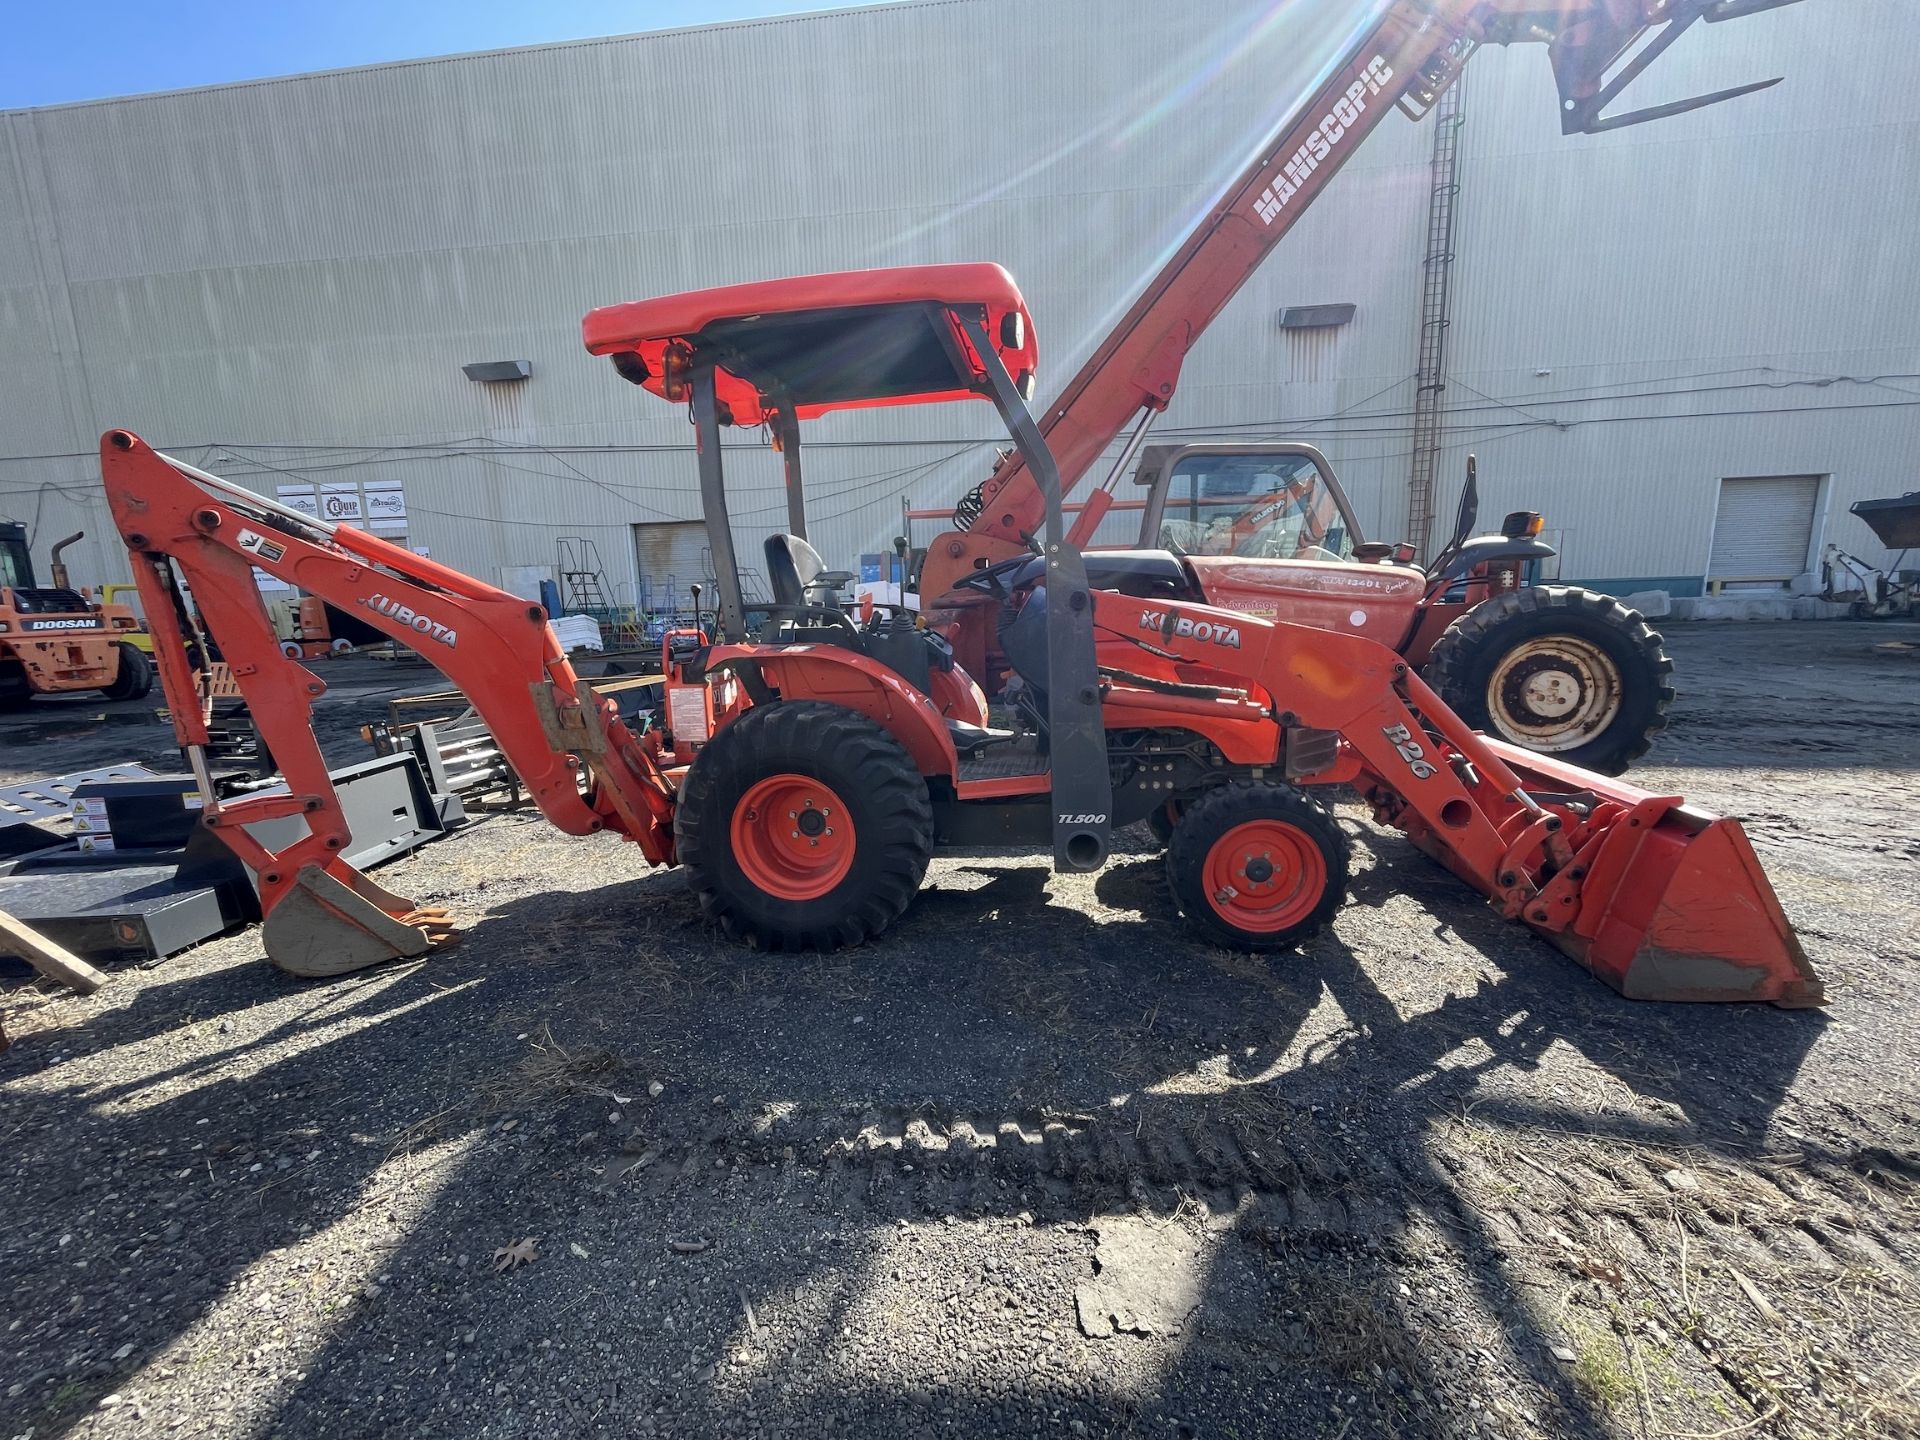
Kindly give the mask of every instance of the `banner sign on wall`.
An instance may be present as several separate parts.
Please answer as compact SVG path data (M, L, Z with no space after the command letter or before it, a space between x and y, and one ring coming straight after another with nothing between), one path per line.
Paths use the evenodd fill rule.
M359 487L352 482L323 485L320 489L320 518L330 522L358 522L364 517Z
M315 489L312 485L280 485L277 490L278 498L281 503L308 516L318 518L319 512Z
M364 487L365 518L375 532L404 532L407 527L406 502L401 482L397 480L369 481Z

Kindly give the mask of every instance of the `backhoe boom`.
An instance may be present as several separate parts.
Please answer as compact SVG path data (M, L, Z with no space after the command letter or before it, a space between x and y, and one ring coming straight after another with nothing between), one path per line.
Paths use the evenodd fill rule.
M154 451L129 431L115 429L102 438L102 471L110 506L129 549L177 734L202 783L205 824L218 831L258 878L269 953L285 968L304 974L335 973L393 956L424 953L428 941L410 903L375 886L340 857L351 835L312 726L311 707L327 686L305 666L283 654L252 572L257 568L362 618L399 642L420 650L471 701L534 802L553 825L575 835L610 829L636 841L654 864L672 861L672 796L649 750L573 672L539 607L367 533L319 522ZM210 703L189 662L189 643L204 647L174 582L174 565L185 577L197 609L214 627L220 650L246 695L255 723L286 778L286 793L221 800L204 767ZM305 817L307 834L276 852L246 830L249 824L294 814Z

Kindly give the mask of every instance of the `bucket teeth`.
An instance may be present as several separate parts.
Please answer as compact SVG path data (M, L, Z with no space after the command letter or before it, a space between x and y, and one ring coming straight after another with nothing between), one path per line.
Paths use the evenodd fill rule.
M464 929L456 923L445 907L422 907L399 917L401 923L416 927L425 934L430 945L436 947L447 946L458 942L464 935Z

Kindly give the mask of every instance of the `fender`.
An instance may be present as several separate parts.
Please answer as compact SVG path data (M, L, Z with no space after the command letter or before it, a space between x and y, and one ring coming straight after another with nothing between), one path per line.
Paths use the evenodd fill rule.
M933 669L930 680L931 698L937 709L944 715L971 725L985 727L989 724L988 707L984 694L969 672L957 665L951 670Z
M1430 584L1455 580L1464 576L1479 566L1507 559L1526 561L1548 559L1557 555L1554 547L1535 538L1489 535L1469 539L1443 568L1429 577Z
M763 679L786 700L811 699L836 704L866 715L901 742L922 775L958 781L959 760L943 716L930 699L889 668L857 652L830 645L798 644L771 649L749 645L723 645L712 648L707 662L710 669L737 658L757 666Z

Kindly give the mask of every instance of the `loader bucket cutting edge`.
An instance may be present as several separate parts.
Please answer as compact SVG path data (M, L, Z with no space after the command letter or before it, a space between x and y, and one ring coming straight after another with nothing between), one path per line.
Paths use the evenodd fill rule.
M316 865L307 865L263 921L262 940L270 960L285 972L308 979L342 974L397 959L424 955L433 943L427 930L400 917L414 910L410 902L353 871L345 881Z

